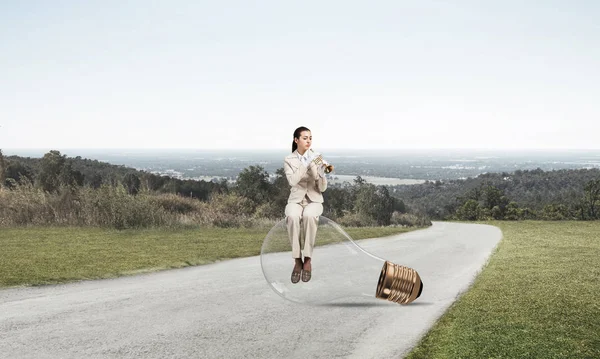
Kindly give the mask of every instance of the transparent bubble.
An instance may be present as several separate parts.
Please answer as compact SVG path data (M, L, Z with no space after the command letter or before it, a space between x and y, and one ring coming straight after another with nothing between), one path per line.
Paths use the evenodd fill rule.
M390 300L402 304L409 303L418 297L422 289L422 283L417 273L412 269L394 264L369 253L359 246L338 224L321 215L319 219L315 245L311 259L312 269L311 279L307 282L291 283L291 275L294 265L294 259L292 255L292 248L285 219L278 222L268 233L263 243L261 251L261 267L266 280L273 290L283 298L297 303L320 304L357 299L368 300L377 298ZM301 239L301 249L305 245Z

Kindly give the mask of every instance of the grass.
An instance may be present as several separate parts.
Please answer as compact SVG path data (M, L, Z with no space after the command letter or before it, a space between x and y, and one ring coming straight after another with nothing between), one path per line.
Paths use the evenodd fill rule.
M523 222L489 222L503 230L503 239L487 265L471 287L443 316L407 357L411 359L428 358L600 358L600 222L549 222L527 221Z
M172 230L160 229L125 230L121 231L89 227L24 227L20 228L1 228L0 233L0 287L52 284L78 280L108 278L137 273L211 263L219 260L256 255L260 254L261 246L270 228L212 228ZM380 237L410 231L410 229L397 227L370 227L366 228L346 228L347 233L354 239Z

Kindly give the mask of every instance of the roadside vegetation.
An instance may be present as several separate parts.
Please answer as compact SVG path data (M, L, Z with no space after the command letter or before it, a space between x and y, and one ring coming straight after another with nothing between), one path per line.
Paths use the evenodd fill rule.
M406 358L412 359L460 358L600 358L600 302L597 297L600 292L600 222L494 221L488 223L499 227L503 233L503 238L489 262L468 291L457 300L419 344Z
M172 178L80 158L68 158L57 151L50 151L40 159L25 159L14 156L4 159L0 150L0 227L31 226L88 226L119 229L138 228L186 228L190 227L249 228L282 219L290 188L281 167L273 180L261 166L249 166L240 173L233 187L225 181L219 183ZM368 184L358 176L353 185L328 189L325 193L325 207L323 215L347 227L399 226L410 227L424 227L432 223L420 213L409 213L402 201L391 196L387 187Z

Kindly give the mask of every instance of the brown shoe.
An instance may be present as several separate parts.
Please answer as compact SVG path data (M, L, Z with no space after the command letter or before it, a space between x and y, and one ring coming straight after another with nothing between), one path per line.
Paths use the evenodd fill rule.
M299 272L293 271L291 275L291 282L294 283L294 284L299 282L302 272Z
M302 275L302 281L304 282L308 282L311 278L311 271L305 270L303 270Z

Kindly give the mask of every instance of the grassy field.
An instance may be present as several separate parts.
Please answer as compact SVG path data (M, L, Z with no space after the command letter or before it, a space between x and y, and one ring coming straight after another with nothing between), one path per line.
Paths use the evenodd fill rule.
M409 359L428 358L600 358L600 222L489 222L502 229L504 237L486 267L478 277L470 290L457 301L409 355Z
M204 264L226 259L260 254L261 246L270 228L213 228L170 230L154 229L117 231L98 228L58 227L35 227L33 228L1 228L0 233L0 287L49 284L86 279L107 278L150 271ZM369 227L367 228L348 228L347 232L353 239L360 239L385 236L409 231L410 229L395 227Z

